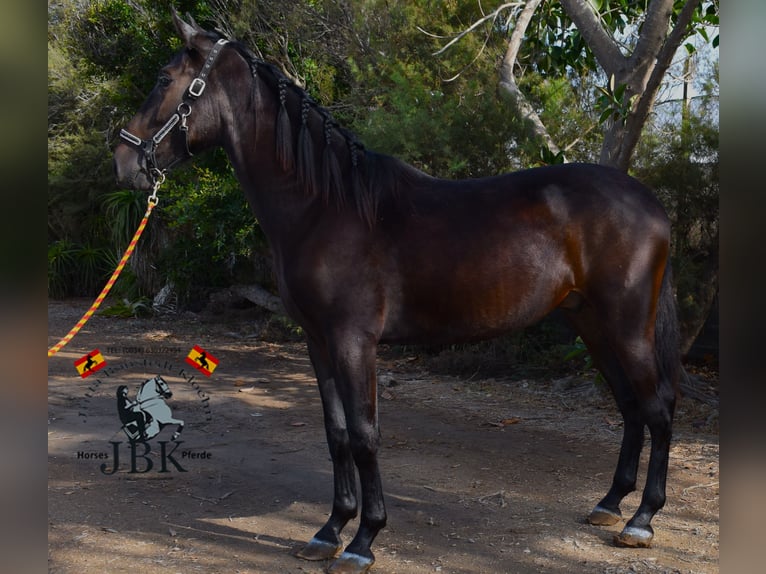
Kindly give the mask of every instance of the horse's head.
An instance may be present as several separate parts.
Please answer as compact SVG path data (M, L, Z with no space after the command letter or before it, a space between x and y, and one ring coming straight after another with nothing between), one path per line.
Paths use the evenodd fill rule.
M219 143L220 119L222 112L219 108L221 89L220 82L211 82L217 75L225 76L230 65L222 55L226 41L198 26L192 18L190 24L181 19L173 8L172 15L174 24L184 46L160 72L155 86L137 113L120 133L120 140L114 151L114 164L116 179L121 186L137 189L150 190L164 179L165 172L177 163L190 157L193 151L198 151Z
M137 396L138 401L141 402L160 397L166 399L171 398L172 394L166 381L159 375L145 381L140 386Z
M153 379L155 382L157 394L161 396L166 399L171 398L173 394L169 387L167 383L162 377L158 375Z

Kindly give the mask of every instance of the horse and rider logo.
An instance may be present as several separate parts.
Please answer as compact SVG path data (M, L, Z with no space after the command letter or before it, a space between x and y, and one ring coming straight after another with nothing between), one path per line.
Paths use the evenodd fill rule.
M134 400L130 399L127 385L120 385L116 391L117 409L123 430L131 442L138 441L146 441L155 437L166 425L176 425L176 429L172 436L172 440L177 440L184 428L184 421L173 417L172 411L166 402L173 394L167 383L161 376L158 375L145 381L140 387Z

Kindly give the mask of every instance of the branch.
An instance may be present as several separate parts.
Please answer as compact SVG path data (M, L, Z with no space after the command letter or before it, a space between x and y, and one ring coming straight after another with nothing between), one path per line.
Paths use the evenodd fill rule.
M553 140L539 116L529 103L516 84L513 71L523 39L532 17L542 0L529 0L525 5L516 22L507 49L500 67L499 89L503 90L510 98L519 115L528 122L528 126L534 138L543 142L553 154L559 154L560 150Z
M674 0L652 0L647 7L645 20L641 28L641 32L633 52L629 58L629 66L633 68L646 66L658 52L659 48L666 39L668 23L672 14ZM700 0L693 0L685 5L685 9L690 3L695 4Z
M510 8L524 5L524 2L513 2L500 5L496 10L478 20L468 28L463 31L456 36L449 42L439 50L433 53L434 56L442 54L450 47L456 43L465 36L470 33L486 21L491 20L495 20L502 11ZM418 27L419 31L432 37L437 37L434 35L429 33Z
M256 284L251 284L245 285L239 284L217 291L210 296L210 307L216 312L222 311L228 307L234 302L241 299L245 299L268 311L278 315L287 316L287 313L280 298L272 294L265 289Z
M526 4L518 17L503 60L502 67L509 66L508 71L511 78L512 74L513 67L517 59L520 48L525 34L532 17L542 0L529 0Z
M627 129L616 158L618 164L625 169L628 168L630 159L639 139L643 127L654 106L656 96L660 88L663 79L679 46L688 33L688 28L693 16L693 14L701 0L688 0L679 14L676 24L662 45L646 80L642 82L642 90L629 120L629 129Z
M656 63L647 82L647 90L656 91L654 88L658 89L681 43L688 34L688 29L695 11L702 0L689 0L684 6L678 16L676 24L668 36L658 54L656 59Z
M595 57L608 77L615 73L621 66L626 59L622 54L618 45L602 26L597 13L587 0L560 0L563 8L582 35L587 45L593 52Z

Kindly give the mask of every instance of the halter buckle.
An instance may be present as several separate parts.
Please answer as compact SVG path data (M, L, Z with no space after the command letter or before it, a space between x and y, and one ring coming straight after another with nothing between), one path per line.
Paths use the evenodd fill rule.
M198 77L193 80L189 86L188 91L189 95L194 98L198 98L203 93L206 86L206 82Z

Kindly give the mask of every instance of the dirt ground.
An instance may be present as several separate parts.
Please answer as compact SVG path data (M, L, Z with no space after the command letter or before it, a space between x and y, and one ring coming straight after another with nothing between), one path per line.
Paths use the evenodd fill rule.
M327 564L304 562L291 554L322 525L331 507L332 477L318 393L303 343L265 341L262 324L244 311L141 319L116 319L96 315L66 347L49 360L48 422L48 545L50 573L321 573ZM584 518L608 488L616 462L622 428L614 403L586 377L523 379L444 376L429 369L429 360L417 354L383 349L378 363L382 444L380 457L389 523L376 539L374 572L395 574L442 573L657 573L710 574L719 572L719 450L717 409L685 397L678 406L668 482L668 503L653 521L655 540L650 549L620 549L610 541L623 526L593 527ZM133 398L139 384L160 373L175 394L167 402L175 417L186 421L179 448L173 450L170 426L149 442L152 451L131 453L116 410L116 388L124 384ZM90 301L49 302L49 348L75 324ZM193 345L198 345L220 361L209 378L183 362ZM82 380L73 362L96 348L103 353L107 367ZM635 492L623 502L623 514L629 518L641 497ZM347 542L356 529L353 521L344 532ZM644 456L639 480L642 485L647 460Z

